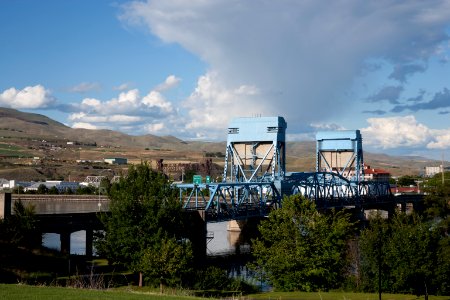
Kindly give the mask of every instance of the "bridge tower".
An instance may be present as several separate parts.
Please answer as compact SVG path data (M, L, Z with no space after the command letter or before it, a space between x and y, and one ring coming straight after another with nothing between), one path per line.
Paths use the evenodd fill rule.
M285 174L285 161L286 157L285 148L285 133L287 125L283 117L249 117L233 119L229 125L223 177L222 182L270 182L283 179Z
M353 131L349 130L343 131L330 131L318 132L316 136L316 172L331 172L336 173L349 180L359 182L363 180L364 174L363 161L362 138L359 130Z

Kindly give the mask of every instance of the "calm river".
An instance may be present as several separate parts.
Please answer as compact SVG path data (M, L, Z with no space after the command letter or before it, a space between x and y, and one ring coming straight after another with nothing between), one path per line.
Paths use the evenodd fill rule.
M208 240L207 249L207 254L212 255L231 254L236 252L236 250L243 252L248 248L248 244L245 243L236 245L239 236L239 232L233 232L227 231L227 222L219 222L215 223L207 223L208 236L213 238ZM71 234L71 246L70 253L74 254L85 255L85 231L79 231ZM49 248L60 250L60 239L59 234L51 233L46 233L43 238L43 245Z

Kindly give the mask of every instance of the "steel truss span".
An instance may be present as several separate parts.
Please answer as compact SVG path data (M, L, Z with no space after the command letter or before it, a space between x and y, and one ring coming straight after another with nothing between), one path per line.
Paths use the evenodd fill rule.
M340 175L332 172L316 172L314 173L296 173L286 179L285 184L291 186L291 194L300 194L306 198L315 201L318 208L327 208L351 206L364 206L370 204L392 202L392 195L390 191L390 187L388 182L355 181L351 181Z
M243 219L255 216L264 216L268 214L271 209L278 208L281 203L281 195L273 182L239 182L235 183L222 183L200 184L179 184L180 198L183 202L184 209L189 210L204 210L207 221L217 221L235 219Z
M359 131L319 132L316 137L317 142L316 157L316 172L308 173L289 173L285 171L286 153L285 133L287 125L283 117L261 117L259 118L237 118L232 121L228 130L228 135L222 182L212 183L178 184L180 198L186 210L204 210L207 221L217 221L231 219L242 219L252 216L265 216L272 210L280 207L284 196L299 194L315 202L319 209L354 206L361 208L395 204L388 182L362 181L364 174L364 167L361 135Z

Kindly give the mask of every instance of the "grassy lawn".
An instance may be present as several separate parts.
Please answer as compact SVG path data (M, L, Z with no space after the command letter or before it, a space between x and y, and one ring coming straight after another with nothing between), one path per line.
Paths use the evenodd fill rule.
M129 299L133 300L150 299L170 300L181 299L207 299L182 295L182 291L177 293L172 293L175 295L158 295L155 289L142 288L132 287L134 288L123 287L118 289L108 290L96 290L41 286L33 286L18 284L0 284L0 299L17 299L21 300L34 299L56 299L60 300L65 299L71 300L84 299ZM371 294L344 292L325 292L317 293L295 292L286 293L278 292L270 292L268 293L256 294L232 298L235 299L247 300L254 299L264 299L279 300L290 299L313 300L378 300L378 294ZM382 294L382 300L415 300L424 299L424 296L418 297L411 295L389 294ZM450 300L450 296L429 296L429 300Z
M260 294L248 295L245 299L285 300L290 299L313 300L378 300L378 294L359 293L345 292L323 292L319 293L293 292L270 292ZM418 297L413 295L391 294L382 294L382 300L415 300L424 299L424 296ZM450 296L429 296L429 300L450 300Z
M136 289L132 290L98 290L78 289L58 287L35 286L11 284L0 284L0 299L15 300L13 299L24 300L31 299L35 300L42 299L73 300L84 299L107 299L118 300L125 299L129 300L158 299L162 300L189 299L203 299L197 297L160 295L154 294L145 290L141 292L137 292Z

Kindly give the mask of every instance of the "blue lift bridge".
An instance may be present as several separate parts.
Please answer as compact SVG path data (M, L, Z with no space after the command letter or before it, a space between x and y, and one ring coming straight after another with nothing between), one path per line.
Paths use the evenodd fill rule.
M299 194L315 202L320 209L336 207L368 207L393 201L388 182L376 182L364 181L362 138L359 130L349 131L317 132L316 172L286 172L286 143L285 136L287 124L283 117L270 117L236 118L229 124L222 182L178 184L181 200L186 210L204 211L206 221L238 220L256 216L265 216L273 209L280 208L284 196Z

